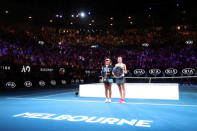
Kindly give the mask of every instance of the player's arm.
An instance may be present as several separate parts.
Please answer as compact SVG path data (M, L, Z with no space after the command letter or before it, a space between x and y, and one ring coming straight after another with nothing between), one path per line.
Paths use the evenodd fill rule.
M112 74L114 77L114 69L117 65L116 63L114 67L113 66Z
M103 81L104 79L104 67L102 66L101 74L102 78Z
M127 74L127 68L125 64L124 65L124 73Z

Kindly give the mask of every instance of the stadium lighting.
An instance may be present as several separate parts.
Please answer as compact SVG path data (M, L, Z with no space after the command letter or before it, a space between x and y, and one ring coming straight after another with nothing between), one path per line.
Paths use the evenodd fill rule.
M7 10L4 12L7 14L10 12Z
M179 26L177 26L177 30L180 30L182 28Z
M59 14L59 18L62 18L64 16L60 15Z
M54 21L51 19L48 21L51 23Z
M87 15L83 12L80 12L80 17L83 18Z
M88 15L91 15L91 12L89 10Z
M56 14L55 17L58 18L63 18L63 15L59 14Z

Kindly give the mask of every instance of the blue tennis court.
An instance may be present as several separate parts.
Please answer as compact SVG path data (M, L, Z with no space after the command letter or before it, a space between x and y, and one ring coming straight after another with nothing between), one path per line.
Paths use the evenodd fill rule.
M95 98L79 97L75 94L79 89L52 89L24 91L1 93L0 100L0 130L3 131L34 131L49 130L76 131L80 130L91 131L93 130L98 131L107 131L111 130L118 131L122 130L127 131L193 131L197 129L197 85L180 85L180 100L159 100L137 99L126 99L126 103L117 103L118 99L112 98L112 103L105 103L103 98Z

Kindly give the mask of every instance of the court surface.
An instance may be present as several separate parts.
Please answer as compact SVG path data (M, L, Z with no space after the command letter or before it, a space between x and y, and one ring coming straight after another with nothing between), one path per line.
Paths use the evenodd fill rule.
M182 85L180 88L180 100L165 100L131 99L126 99L127 103L121 104L116 102L120 99L112 98L112 103L104 103L105 99L103 98L90 98L84 97L82 98L75 95L75 92L79 89L52 89L23 91L0 93L0 131L38 131L42 130L71 131L77 131L81 130L86 131L111 131L109 130L118 131L182 131L193 131L197 130L197 85Z

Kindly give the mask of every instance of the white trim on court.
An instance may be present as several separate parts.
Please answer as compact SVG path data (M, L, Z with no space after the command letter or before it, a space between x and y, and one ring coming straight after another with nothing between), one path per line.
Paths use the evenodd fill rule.
M47 96L55 96L55 95L64 94L66 93L67 94L67 93L70 93L76 91L76 89L70 89L70 90L67 89L67 90L61 90L61 91L47 91L47 92L42 92L42 93L32 93L32 94L27 94L27 95L18 95L18 96L14 96L15 98L23 98L23 97L27 97L30 96L31 97L31 96L35 96L35 95L45 95L45 96L42 96L37 98L41 98L41 97L47 97ZM54 93L50 95L49 93ZM66 92L63 92L63 91L66 91ZM56 94L54 94L55 92ZM48 93L49 95L47 95ZM58 92L59 92L59 93ZM62 92L62 93L61 92Z
M61 93L59 93L48 95L43 96L39 97L35 97L37 98L41 98L51 96L56 96L60 94L69 94L73 92L77 92L75 90L73 91L72 89L72 91Z
M69 100L63 99L65 100L57 99L47 99L31 98L22 98L10 97L6 98L9 99L21 99L30 100L45 101L49 101L64 102L78 102L93 103L97 103L112 104L110 103L115 104L113 103L117 104L121 104L117 102L106 103L103 101L98 101L82 100ZM126 103L122 103L124 106L124 104L137 105L145 105L160 106L170 106L185 107L197 107L197 105L193 105L177 104L170 104L154 103L138 103L132 102L128 102Z

